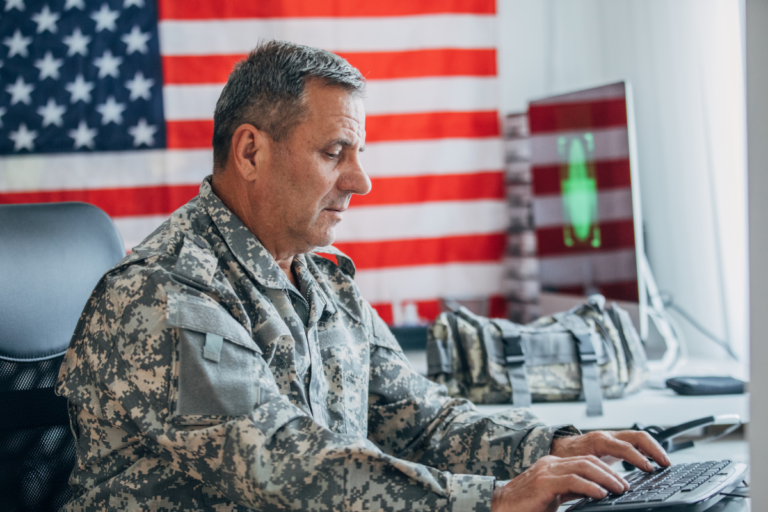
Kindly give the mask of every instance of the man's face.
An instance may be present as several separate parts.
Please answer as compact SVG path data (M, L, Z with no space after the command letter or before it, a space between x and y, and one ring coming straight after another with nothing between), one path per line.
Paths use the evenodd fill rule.
M361 167L359 156L365 142L365 115L362 100L339 87L326 85L311 79L305 86L305 97L307 112L305 119L295 127L286 139L274 144L263 190L268 191L261 201L267 201L269 219L276 223L272 231L280 233L281 247L300 253L331 244L335 238L335 226L340 222L353 194L367 194L371 188L370 180Z

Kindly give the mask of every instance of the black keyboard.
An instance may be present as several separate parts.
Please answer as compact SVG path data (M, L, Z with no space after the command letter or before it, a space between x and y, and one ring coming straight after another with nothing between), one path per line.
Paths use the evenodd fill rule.
M600 500L585 498L567 510L583 511L633 511L654 510L685 506L685 510L700 511L710 507L722 498L721 493L727 492L740 484L747 470L747 465L727 460L674 465L668 468L658 468L649 474L638 470L624 476L631 488L622 494L611 494Z

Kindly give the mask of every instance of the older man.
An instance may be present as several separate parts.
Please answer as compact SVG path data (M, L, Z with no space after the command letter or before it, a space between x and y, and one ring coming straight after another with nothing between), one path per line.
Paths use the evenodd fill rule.
M179 210L101 280L87 304L61 368L57 391L69 399L72 426L77 440L77 463L70 480L76 494L65 510L456 510L549 510L577 494L598 497L628 487L599 457L618 457L650 470L645 454L668 465L664 452L646 435L637 433L595 433L582 436L571 426L544 426L523 409L484 418L469 402L448 398L445 389L414 373L393 336L355 286L353 262L330 245L352 195L369 193L371 185L358 160L365 141L364 80L356 69L329 52L281 42L262 44L235 68L217 103L214 119L214 173L201 184L199 195ZM312 252L335 254L337 264Z

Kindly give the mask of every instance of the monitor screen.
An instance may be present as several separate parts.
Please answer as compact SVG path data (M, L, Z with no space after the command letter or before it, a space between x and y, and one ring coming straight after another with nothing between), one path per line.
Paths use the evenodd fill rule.
M536 236L541 290L565 294L584 295L599 293L610 299L638 302L640 285L638 267L638 256L641 252L639 193L633 179L633 143L631 102L627 85L622 82L614 84L536 100L529 104L529 116L533 204L533 220Z

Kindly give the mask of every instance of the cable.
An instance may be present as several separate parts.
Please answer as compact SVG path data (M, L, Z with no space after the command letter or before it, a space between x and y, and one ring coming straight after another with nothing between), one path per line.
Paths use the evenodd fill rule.
M681 307L674 303L672 296L666 292L660 292L659 295L665 307L675 311L679 314L701 333L726 351L737 363L739 360L730 345L729 341L720 339L700 323L689 313Z

